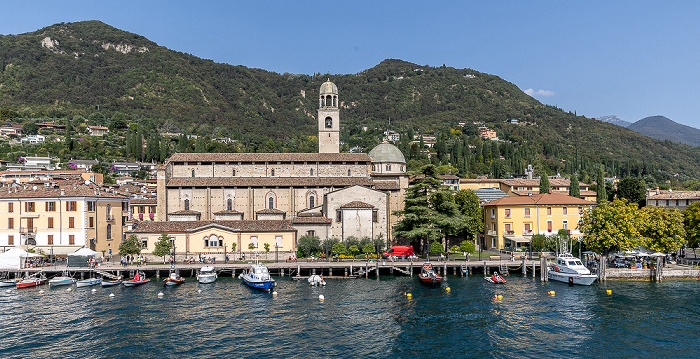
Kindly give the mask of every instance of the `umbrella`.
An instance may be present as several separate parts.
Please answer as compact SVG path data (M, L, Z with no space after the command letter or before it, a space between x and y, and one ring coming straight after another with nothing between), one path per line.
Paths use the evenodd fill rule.
M665 257L666 255L662 253L658 252L656 252L648 256L653 257Z
M647 253L640 252L636 255L640 257L646 257L650 255Z

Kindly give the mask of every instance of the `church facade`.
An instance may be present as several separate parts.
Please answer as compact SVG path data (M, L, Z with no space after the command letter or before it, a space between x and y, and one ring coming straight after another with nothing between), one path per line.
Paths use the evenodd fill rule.
M296 230L296 237L281 251L296 251L296 238L306 234L315 235L322 239L333 238L344 240L350 237L364 237L392 239L391 228L398 218L392 213L403 208L404 193L409 184L405 171L405 159L397 147L384 142L368 153L340 153L338 86L329 81L322 85L319 92L318 127L319 153L178 153L171 156L159 170L157 179L158 193L157 211L165 221L186 222L196 226L197 222L218 223L219 231L232 221L283 221ZM238 249L247 249L249 244L241 243Z

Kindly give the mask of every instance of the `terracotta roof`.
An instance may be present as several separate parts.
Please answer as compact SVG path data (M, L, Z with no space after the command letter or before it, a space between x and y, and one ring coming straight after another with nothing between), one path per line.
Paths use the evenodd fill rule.
M460 183L499 183L503 180L499 179L477 179L461 178L460 181Z
M236 210L224 210L220 211L214 212L214 214L240 214L244 213Z
M118 193L106 192L97 188L93 188L77 182L61 183L60 185L48 187L42 186L37 186L35 191L33 188L34 186L20 187L8 187L0 188L0 198L45 198L68 197L81 197L104 198L126 199L127 197Z
M173 162L205 161L206 162L303 162L370 162L371 158L366 153L176 153L167 160Z
M647 199L696 199L700 198L700 191L659 191L659 194L654 194L656 193L651 191L652 195L647 197Z
M243 178L237 177L215 178L172 178L167 184L168 187L273 187L278 186L287 187L291 186L300 187L345 187L355 185L362 185L367 186L371 185L371 179L367 178L339 177L308 178L302 177L261 177L253 178L249 177Z
M497 200L486 203L482 206L525 205L596 205L596 203L562 194L556 193L551 194L547 193L545 194L534 194L531 196L510 196L501 198Z
M157 204L157 198L149 198L145 199L131 199L130 202L132 204Z
M277 209L263 209L256 212L258 214L283 214L287 212Z
M180 210L182 211L178 211L169 213L169 215L187 215L200 214L200 212L191 210Z
M339 207L342 208L374 208L374 206L370 204L364 202L358 201L355 201L348 203L341 206Z
M296 217L292 219L292 224L325 224L332 223L332 220L328 218L324 217L320 217L314 216L316 217L306 216L299 216L301 217Z
M230 228L233 230L246 232L297 231L291 225L289 220L215 220L211 221L148 221L140 222L137 228L126 233L172 233L192 231L196 229L212 225L216 225Z
M383 182L379 181L375 181L372 186L376 189L379 190L396 190L400 189L400 188L399 184L393 181L389 181Z

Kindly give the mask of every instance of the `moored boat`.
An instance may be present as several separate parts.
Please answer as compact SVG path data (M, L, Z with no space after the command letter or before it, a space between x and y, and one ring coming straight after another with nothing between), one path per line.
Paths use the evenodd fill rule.
M311 275L308 279L309 285L314 286L324 286L326 285L326 281L324 280L322 275Z
M497 284L505 284L506 282L505 278L502 277L498 272L494 272L491 276L487 277L484 278L489 282Z
M549 280L558 281L571 284L586 285L591 285L597 278L596 274L591 274L590 270L584 266L580 259L572 256L571 254L563 253L557 257L555 264L552 268L548 268L548 273L547 273Z
M127 287L132 287L141 285L150 282L150 279L146 278L145 274L137 272L132 279L128 280L122 282L123 285Z
M422 267L421 272L418 276L421 282L421 283L435 285L441 283L442 277L436 273L431 263L429 262L425 262Z
M199 283L203 283L203 284L215 282L217 278L217 274L213 266L203 266L197 275L197 279Z
M102 287L112 286L122 284L123 280L122 282L121 275L118 279L109 281L102 281L101 284Z
M185 279L174 272L171 272L169 276L163 280L164 284L167 285L172 286L181 284L185 282Z
M21 280L16 283L16 288L27 288L45 284L46 282L46 278L43 273L39 273Z
M80 280L76 282L76 287L83 287L96 285L101 283L103 279L99 278L90 278L86 279Z
M2 278L4 279L0 279L0 287L15 287L17 282L20 280L17 278L13 279L7 278Z
M53 278L48 281L49 286L53 286L70 285L74 283L76 283L77 279L67 276L58 276Z
M252 264L250 270L240 275L244 282L244 283L253 288L264 291L269 291L277 285L274 279L272 279L266 266L263 265L256 262L255 264Z

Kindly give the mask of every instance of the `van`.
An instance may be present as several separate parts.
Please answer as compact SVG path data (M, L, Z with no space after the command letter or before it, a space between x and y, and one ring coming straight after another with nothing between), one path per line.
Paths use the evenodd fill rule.
M404 256L406 257L410 256L414 254L413 247L411 246L392 246L388 251L383 253L382 258L386 258L390 256L400 257Z

